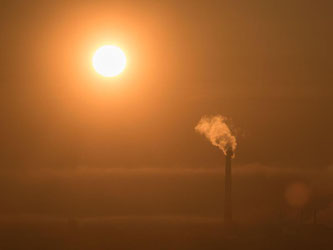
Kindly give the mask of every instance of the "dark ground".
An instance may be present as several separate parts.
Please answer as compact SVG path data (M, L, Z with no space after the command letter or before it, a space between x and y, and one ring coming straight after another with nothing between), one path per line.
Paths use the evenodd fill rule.
M333 249L333 229L319 225L295 225L283 226L279 225L253 226L237 226L232 230L226 230L220 220L193 219L187 220L174 218L136 219L120 218L114 219L56 220L44 220L40 221L28 220L21 221L3 220L0 226L0 250L20 249L25 250L39 250L58 249L67 250L78 249L82 250L127 249L176 249L210 250L215 249Z

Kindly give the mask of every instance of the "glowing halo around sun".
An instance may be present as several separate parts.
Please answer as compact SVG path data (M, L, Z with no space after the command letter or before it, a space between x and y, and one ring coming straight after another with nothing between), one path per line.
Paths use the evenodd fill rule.
M125 69L126 65L126 57L123 51L118 47L111 45L107 45L100 47L95 53L93 57L92 62L94 68L97 73L105 77L113 77L119 75Z

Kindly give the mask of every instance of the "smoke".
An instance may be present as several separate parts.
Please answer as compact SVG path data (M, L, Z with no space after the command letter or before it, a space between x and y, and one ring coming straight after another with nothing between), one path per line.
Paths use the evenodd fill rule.
M231 131L226 123L227 118L226 118L221 115L217 115L215 116L206 116L202 117L198 124L196 125L195 130L199 133L205 135L208 140L215 146L219 147L224 153L226 155L228 150L232 149L234 153L237 145L236 138L231 132Z

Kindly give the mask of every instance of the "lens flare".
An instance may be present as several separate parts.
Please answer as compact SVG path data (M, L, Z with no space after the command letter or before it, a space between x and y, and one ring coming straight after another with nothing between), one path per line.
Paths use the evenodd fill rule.
M309 189L304 183L300 182L295 182L288 186L285 193L285 197L288 203L293 207L302 207L309 201L310 191Z

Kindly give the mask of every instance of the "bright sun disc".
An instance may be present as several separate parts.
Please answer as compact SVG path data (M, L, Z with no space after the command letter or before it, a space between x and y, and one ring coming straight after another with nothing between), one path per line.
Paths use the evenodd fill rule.
M106 45L101 47L95 52L95 53L92 60L94 69L96 70L96 72L105 77L113 77L118 75L125 69L126 63L126 57L123 51L119 48L115 46L110 45Z

